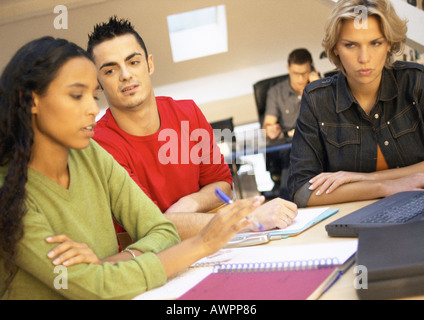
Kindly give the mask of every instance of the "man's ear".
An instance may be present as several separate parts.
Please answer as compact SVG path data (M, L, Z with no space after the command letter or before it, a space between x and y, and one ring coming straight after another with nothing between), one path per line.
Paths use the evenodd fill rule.
M149 54L147 62L148 64L149 75L153 75L154 71L154 62L153 55Z

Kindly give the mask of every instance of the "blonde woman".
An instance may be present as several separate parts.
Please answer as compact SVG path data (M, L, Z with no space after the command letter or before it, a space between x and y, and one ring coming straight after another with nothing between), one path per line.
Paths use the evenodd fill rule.
M389 0L340 0L328 19L323 45L329 58L340 70L337 75L314 83L307 87L303 98L292 149L289 188L294 201L300 206L315 205L380 198L402 191L422 189L424 185L424 125L423 121L424 103L424 69L422 65L404 62L394 62L394 56L403 50L407 29L406 22L398 17Z

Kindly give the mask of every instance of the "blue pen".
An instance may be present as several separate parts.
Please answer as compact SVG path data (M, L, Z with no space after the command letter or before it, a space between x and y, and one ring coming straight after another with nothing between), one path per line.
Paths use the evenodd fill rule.
M223 202L227 204L229 204L233 203L232 199L221 190L217 187L215 187L215 195ZM257 221L254 219L253 219L248 215L247 214L246 218L254 223L255 227L259 229L260 231L264 231L264 229L262 225Z

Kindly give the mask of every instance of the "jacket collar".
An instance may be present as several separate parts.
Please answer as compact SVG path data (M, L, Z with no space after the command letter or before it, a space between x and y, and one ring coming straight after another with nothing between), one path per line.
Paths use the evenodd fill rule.
M350 108L356 101L347 83L347 80L345 76L342 72L339 72L337 81L336 112L339 113L344 111ZM393 73L391 69L384 68L382 74L382 78L378 100L383 101L388 101L392 100L398 96L398 86L395 78Z

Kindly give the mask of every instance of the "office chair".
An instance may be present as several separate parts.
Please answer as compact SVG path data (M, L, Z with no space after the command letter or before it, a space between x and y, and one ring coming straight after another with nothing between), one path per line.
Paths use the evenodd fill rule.
M221 130L228 129L232 132L234 131L233 118L229 118L213 122L210 122L211 127L215 130L217 129Z
M282 75L274 77L261 80L257 82L253 85L254 91L254 95L257 108L258 116L260 125L262 126L264 119L266 107L266 103L268 90L274 85L288 78L289 76L287 73L286 75Z
M290 142L288 137L277 141L271 141L269 145L267 141L266 162L266 170L270 172L271 178L276 185L274 189L278 189L281 183L281 179L282 165L280 160L279 162L279 153L281 149L289 150L291 147ZM266 108L267 94L269 89L276 84L288 78L290 76L287 74L278 76L261 80L257 82L253 85L254 93L255 100L258 114L258 118L261 126L263 126ZM279 195L270 193L269 197L274 197Z
M231 172L233 179L233 183L236 194L236 198L242 198L241 187L237 172L238 168L235 160L233 156L233 143L235 143L234 127L233 122L233 117L213 122L209 122L213 130L224 130L228 129L231 131L232 137L231 141L230 145L226 145L229 141L225 141L224 137L215 135L216 142L220 147L222 155L223 153L224 158L227 162Z

